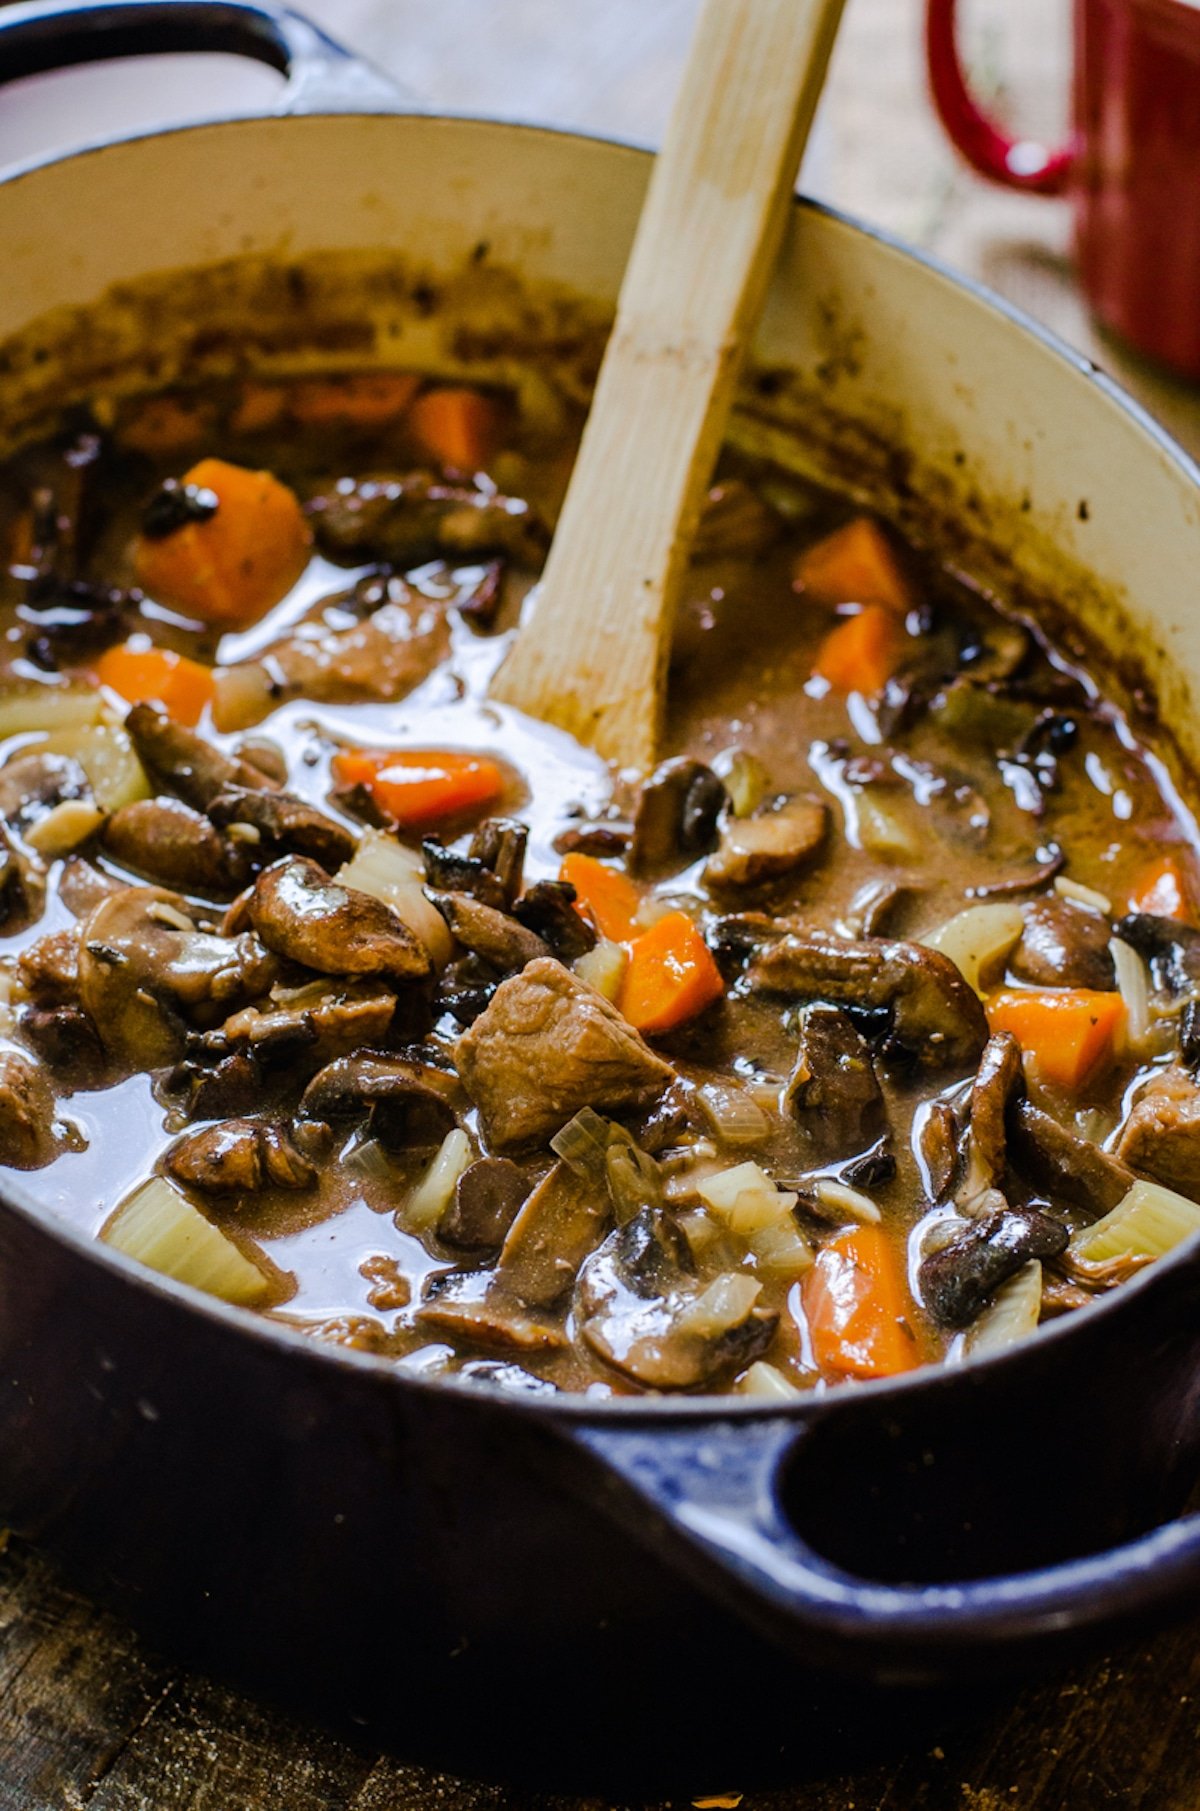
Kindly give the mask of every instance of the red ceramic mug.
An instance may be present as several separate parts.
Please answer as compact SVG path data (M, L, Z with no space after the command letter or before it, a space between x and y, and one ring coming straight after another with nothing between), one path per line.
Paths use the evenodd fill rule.
M994 180L1025 192L1070 196L1074 202L1077 256L1082 284L1099 319L1143 352L1192 377L1200 377L1200 0L1074 0L1075 54L1072 142L1061 148L1049 148L1010 137L975 104L963 71L956 43L956 0L927 0L926 48L934 101L951 138L975 169Z

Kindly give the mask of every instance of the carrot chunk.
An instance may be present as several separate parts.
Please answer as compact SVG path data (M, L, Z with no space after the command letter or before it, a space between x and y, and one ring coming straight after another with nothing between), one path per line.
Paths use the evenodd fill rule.
M792 569L795 583L818 602L835 605L853 603L882 605L903 616L913 603L912 588L884 531L870 517L860 516L802 552Z
M921 1363L922 1356L910 1320L912 1309L898 1255L880 1227L863 1225L838 1235L819 1251L802 1287L802 1298L817 1366L826 1377L880 1378L908 1371Z
M857 692L870 696L881 691L895 670L903 645L903 632L893 613L883 605L873 603L838 622L825 638L818 650L813 669L814 674L825 679L833 690L843 693Z
M629 960L617 1001L619 1011L638 1031L651 1035L666 1033L694 1017L724 994L724 981L698 929L685 912L673 912L665 915L629 945Z
M417 373L385 372L346 373L340 376L306 379L296 383L290 391L290 412L297 420L308 424L370 426L392 421L404 414L420 386L421 379Z
M1191 885L1178 856L1167 854L1148 865L1137 878L1128 896L1127 911L1169 918L1184 922L1192 922L1195 912Z
M334 755L330 767L340 786L365 785L378 805L403 829L422 831L448 820L463 817L493 804L505 792L506 778L498 763L486 757L462 752L439 750L358 750L345 750Z
M160 537L138 536L133 558L138 582L156 600L213 624L236 629L253 623L284 596L304 570L311 535L296 494L266 471L255 472L216 458L204 458L185 473L183 484L213 493L218 501L215 511L203 520L189 521Z
M576 903L603 937L615 942L625 942L637 937L639 930L637 919L641 902L635 886L625 873L587 854L573 853L564 857L560 870L560 879L573 885L577 896Z
M994 995L985 1008L992 1032L1008 1030L1034 1059L1041 1077L1049 1083L1074 1092L1111 1062L1126 1021L1126 1007L1120 993L1082 989L1005 991Z
M157 702L175 721L193 728L214 699L214 681L211 668L171 650L152 647L138 648L126 644L112 647L101 654L93 669L96 679L116 692L129 703Z
M495 398L473 389L455 386L445 386L427 390L413 404L407 416L407 426L425 451L445 466L469 473L486 467L500 447L505 427L505 416L502 404Z

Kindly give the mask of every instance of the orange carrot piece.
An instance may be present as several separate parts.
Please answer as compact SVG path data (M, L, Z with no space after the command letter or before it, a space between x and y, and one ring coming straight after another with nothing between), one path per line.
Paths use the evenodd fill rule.
M881 1378L908 1371L921 1363L922 1357L911 1323L912 1308L898 1255L880 1226L861 1226L838 1235L818 1252L801 1288L816 1363L825 1377Z
M1126 1007L1120 993L1081 989L1008 991L995 994L987 1004L987 1016L992 1032L1009 1031L1016 1037L1023 1050L1035 1059L1040 1076L1049 1083L1074 1092L1111 1062L1125 1025Z
M639 1031L650 1035L663 1034L690 1020L724 994L724 981L698 929L685 912L672 912L663 916L629 945L629 959L616 1004L623 1015Z
M819 602L835 605L853 603L882 605L903 616L914 602L911 586L884 531L870 518L862 515L802 552L795 563L792 573L796 586Z
M602 937L616 942L630 941L639 934L638 916L641 900L633 883L625 873L583 853L571 853L564 858L560 870L560 879L574 886L577 897L576 904L592 922Z
M818 650L813 669L814 674L825 679L833 690L842 693L858 692L870 696L881 691L895 670L903 645L903 632L893 613L883 605L872 603L840 621L827 635Z
M1126 909L1131 912L1160 916L1190 923L1195 914L1191 884L1178 857L1173 854L1167 854L1148 865L1137 878L1129 895Z
M446 750L358 750L335 753L330 767L340 786L366 785L378 805L403 828L417 832L480 810L502 797L506 784L504 772L496 762L484 756Z
M297 420L308 424L370 426L392 421L404 414L420 386L421 377L414 373L381 371L356 373L302 380L292 386L289 398L289 411Z
M408 412L407 424L413 436L427 452L445 466L469 473L485 468L500 448L505 426L505 410L496 398L467 387L445 386L428 390L419 396Z
M185 453L197 446L212 432L216 419L216 406L210 398L164 394L140 399L132 404L126 417L118 426L117 439L122 446L154 456L163 457Z
M157 702L176 722L194 728L214 698L214 680L211 668L171 650L152 647L139 648L126 645L113 646L100 655L93 670L97 680L117 693L129 703Z
M188 522L158 539L140 535L133 550L137 582L156 600L215 625L238 629L254 622L283 597L299 577L307 561L311 535L296 494L266 471L255 472L216 458L204 458L186 473L182 483L212 492L219 499L215 512L206 519Z

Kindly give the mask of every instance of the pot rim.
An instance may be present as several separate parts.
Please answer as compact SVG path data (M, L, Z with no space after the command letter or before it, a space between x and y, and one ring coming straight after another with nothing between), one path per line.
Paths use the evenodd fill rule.
M1028 1342L962 1364L931 1363L897 1377L857 1382L853 1388L820 1385L789 1403L729 1395L590 1397L583 1393L523 1394L449 1374L427 1375L382 1355L357 1351L315 1338L296 1327L224 1301L152 1271L40 1207L15 1177L0 1179L0 1210L13 1212L46 1235L141 1289L293 1358L375 1377L382 1387L453 1395L522 1418L566 1423L681 1424L714 1420L806 1422L854 1403L952 1388L957 1380L1020 1361ZM1091 360L1046 326L978 280L957 271L941 259L845 211L796 190L792 203L919 265L1042 346L1119 409L1200 494L1200 465L1141 403ZM113 135L62 152L37 155L0 171L0 189L50 167L94 156L118 146L148 143L180 134L310 119L391 118L505 131L552 140L580 140L645 159L655 156L655 148L621 137L532 122L469 114L315 110L293 113L237 114ZM1080 1315L1112 1317L1131 1292L1170 1286L1168 1280L1200 1250L1199 1233L1093 1303L1036 1330L1038 1347L1070 1337Z

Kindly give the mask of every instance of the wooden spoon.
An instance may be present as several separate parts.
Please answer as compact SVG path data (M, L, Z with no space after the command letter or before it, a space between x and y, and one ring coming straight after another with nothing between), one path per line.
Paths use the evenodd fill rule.
M705 0L663 148L656 161L574 473L536 600L491 688L492 696L563 728L623 767L652 766L661 729L671 628L690 545L730 408L737 369L765 293L844 0Z

